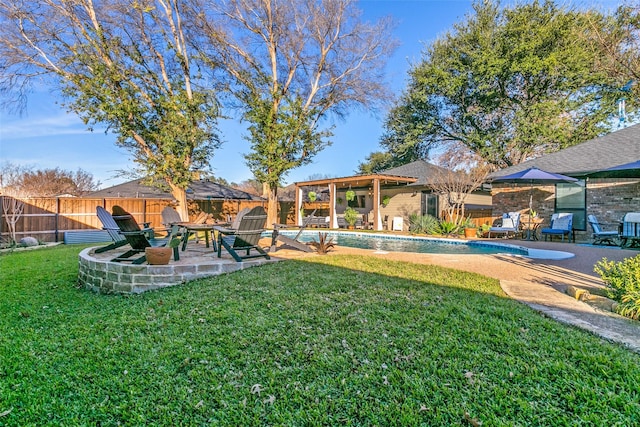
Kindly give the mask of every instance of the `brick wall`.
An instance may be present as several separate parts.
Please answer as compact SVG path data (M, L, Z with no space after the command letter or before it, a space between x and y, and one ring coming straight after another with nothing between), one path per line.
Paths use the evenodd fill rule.
M596 216L605 229L610 230L615 228L626 212L640 212L640 179L588 179L586 189L586 203L587 215L592 214ZM514 211L519 211L524 214L528 211L530 187L526 185L494 184L492 193L493 199L493 218L497 220L503 212ZM550 217L554 213L555 201L555 185L549 186L536 186L531 193L533 197L533 208L545 221L544 226L548 226ZM587 241L591 239L592 231L588 225L586 231L576 231L576 241Z

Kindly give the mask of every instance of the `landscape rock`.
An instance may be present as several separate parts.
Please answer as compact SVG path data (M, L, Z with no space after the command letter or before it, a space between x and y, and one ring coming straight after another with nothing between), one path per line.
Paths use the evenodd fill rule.
M38 240L36 238L32 237L23 237L19 242L20 245L29 247L34 246L38 246L39 244Z

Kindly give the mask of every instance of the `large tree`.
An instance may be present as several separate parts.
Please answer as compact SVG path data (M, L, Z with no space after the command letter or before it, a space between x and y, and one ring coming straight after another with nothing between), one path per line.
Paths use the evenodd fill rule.
M422 61L412 68L408 87L386 121L386 131L381 144L392 160L405 162L426 157L430 151L453 142L463 144L495 168L511 166L540 155L566 147L596 136L606 128L606 120L615 112L612 81L603 70L594 69L597 53L583 42L593 32L587 22L599 22L598 13L591 11L569 10L550 1L534 1L503 8L498 2L487 0L474 3L472 14L426 48Z
M637 2L633 4L626 4L619 6L615 13L600 20L595 16L590 19L590 37L585 37L583 42L592 47L596 55L595 67L603 70L613 79L614 83L619 90L620 109L619 113L621 122L627 119L626 114L636 112L640 93L640 6Z
M117 136L117 144L130 150L141 174L152 182L167 186L178 202L178 208L183 217L187 216L186 187L192 180L195 171L206 167L213 151L219 144L215 127L218 112L213 91L198 84L203 82L193 61L187 42L181 0L116 0L96 2L91 0L5 0L0 5L0 91L14 95L13 99L24 98L29 83L39 77L38 83L61 89L68 109L81 117L88 126L103 125Z
M214 27L204 7L197 16L201 17L200 26L211 38L211 49L204 54L223 66L231 80L231 89L236 106L240 108L242 119L248 123L248 136L252 151L246 155L247 163L256 178L268 186L269 210L269 224L277 220L278 189L289 171L310 162L315 154L330 144L330 130L325 119L330 114L344 116L350 108L361 107L373 108L386 93L383 77L384 64L394 46L390 33L390 21L385 19L371 25L362 21L352 0L229 0L217 3L220 18Z
M23 197L53 197L64 194L76 196L82 196L99 188L100 183L95 181L92 174L81 169L74 172L63 170L59 168L47 169L35 169L29 168L24 170L21 174L11 181L7 182L7 187L11 188Z

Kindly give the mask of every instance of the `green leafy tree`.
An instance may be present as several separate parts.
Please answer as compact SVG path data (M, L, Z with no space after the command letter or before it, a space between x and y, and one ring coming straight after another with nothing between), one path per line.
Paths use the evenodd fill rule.
M367 156L364 161L359 163L357 173L366 175L373 174L404 164L396 162L397 158L393 157L391 153L377 151L379 152L374 152Z
M44 78L44 84L61 89L67 109L79 115L91 129L100 123L117 136L117 144L129 150L138 167L138 174L148 178L148 183L168 187L178 202L178 209L183 217L187 218L186 188L193 178L196 171L207 167L208 161L219 142L215 126L218 113L213 91L204 86L197 67L192 61L184 25L183 4L177 0L116 0L105 2L86 0L37 0L26 2L19 0L6 0L0 6L0 24L3 30L0 39L0 90L15 94L14 99L24 98L29 83L36 77Z
M615 96L611 80L603 71L594 70L596 53L583 42L591 22L598 22L598 15L591 11L575 11L556 6L552 1L534 1L503 8L495 1L474 2L474 12L427 48L423 60L411 70L408 88L386 120L386 132L380 144L392 157L406 163L417 158L427 158L430 151L453 143L461 143L480 156L494 168L503 168L577 143L596 136L603 131L614 109Z
M386 93L382 77L383 66L394 46L390 36L390 23L386 19L372 25L359 20L359 13L352 0L295 0L291 1L271 0L230 0L218 3L217 26L204 10L194 16L203 18L198 23L211 38L210 49L204 55L224 67L230 79L230 88L244 120L249 124L247 138L250 142L252 151L246 155L247 164L257 179L268 186L268 223L276 222L278 190L284 177L293 169L309 163L318 152L330 144L331 131L325 119L331 114L340 117L356 106L374 108Z
M640 46L640 6L636 3L635 5L629 4L620 5L612 16L605 17L591 16L588 37L584 37L583 42L592 48L596 59L594 66L598 69L603 70L613 79L615 87L619 90L618 95L620 101L624 100L625 108L619 112L621 122L629 118L625 116L637 114L637 106L640 95ZM636 121L632 116L628 121Z

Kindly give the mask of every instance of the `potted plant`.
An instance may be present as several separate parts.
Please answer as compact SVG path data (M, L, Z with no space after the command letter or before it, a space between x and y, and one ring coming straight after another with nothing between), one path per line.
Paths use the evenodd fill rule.
M145 248L145 253L146 259L148 264L153 265L167 265L169 262L174 249L180 245L181 241L178 237L173 237L170 242L166 246L158 247L149 247Z
M385 207L390 203L391 197L388 195L384 195L382 198L382 206Z
M470 219L472 218L466 218L462 224L462 226L464 229L464 237L468 239L472 237L477 237L478 235L478 226Z
M344 213L344 217L345 221L349 224L349 229L353 229L357 220L359 216L358 212L353 208L349 207L347 207Z
M350 189L346 191L345 196L346 200L349 201L353 201L355 198L355 191L354 191Z
M316 192L312 191L309 191L308 193L308 197L311 202L312 202L316 201L317 197L317 196Z

